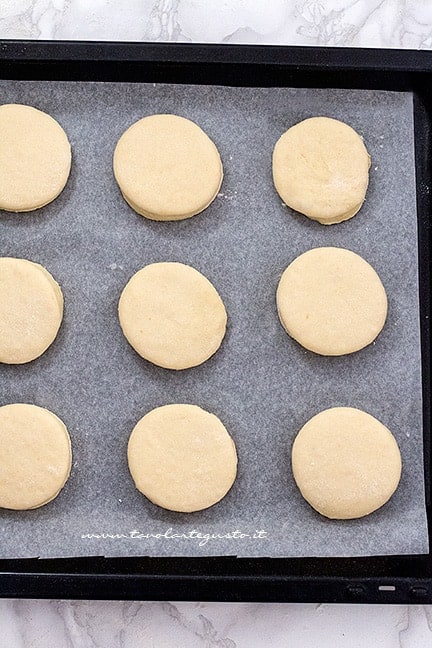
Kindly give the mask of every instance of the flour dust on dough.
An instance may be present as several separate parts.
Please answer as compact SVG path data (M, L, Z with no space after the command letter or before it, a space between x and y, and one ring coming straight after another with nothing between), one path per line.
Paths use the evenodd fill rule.
M273 178L276 190L286 205L314 220L327 225L339 223L353 217L360 209L364 201L369 180L370 157L362 139L352 127L338 120L326 117L312 117L292 126L278 139L273 152Z

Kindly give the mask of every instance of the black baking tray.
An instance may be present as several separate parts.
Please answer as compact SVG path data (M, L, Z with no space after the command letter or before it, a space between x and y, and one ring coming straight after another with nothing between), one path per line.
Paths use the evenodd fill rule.
M430 245L432 206L432 52L401 50L202 45L194 44L0 41L0 79L155 82L270 87L275 86L321 88L363 88L413 92L415 134L422 358L425 477L429 538L432 538L430 423L431 332L430 325L431 296ZM380 556L365 558L247 558L223 557L199 558L114 558L32 559L0 560L0 597L161 600L165 599L190 600L397 603L432 603L432 550L430 541L428 555Z

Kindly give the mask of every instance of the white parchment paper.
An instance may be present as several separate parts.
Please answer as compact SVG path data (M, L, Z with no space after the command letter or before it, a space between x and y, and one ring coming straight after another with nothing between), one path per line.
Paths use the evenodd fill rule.
M373 91L251 88L95 83L5 81L0 84L0 103L25 102L48 112L63 125L73 146L72 175L62 195L52 204L31 214L0 214L0 255L27 258L43 264L61 284L65 298L65 319L57 339L45 355L27 366L0 366L0 403L29 402L50 408L66 422L72 438L74 457L71 478L55 502L29 512L0 511L0 557L236 555L241 556L351 556L427 552L427 531L424 501L413 115L411 94ZM338 522L325 519L314 512L298 493L290 469L290 449L297 431L312 415L330 406L353 406L366 410L390 428L397 438L404 462L400 487L387 506L362 520ZM374 345L348 357L323 358L304 350L286 335L278 320L274 295L281 272L297 255L315 246L344 246L362 255L379 273L389 297L389 319ZM197 514L174 514L154 506L135 489L127 469L126 444L134 424L153 407L172 402L193 402L218 415L234 438L239 453L239 473L233 489L220 504ZM139 117L158 112L173 112L195 120L218 145L226 172L219 197L202 215L179 223L153 223L134 213L122 199L112 174L112 152L121 133ZM117 299L130 276L147 263L170 260L191 264L212 281L225 302L229 318L228 331L219 353L201 367L181 372L160 369L141 359L125 341L117 321ZM327 228L283 207L270 178L272 149L279 136L294 123L317 114L345 120L363 136L372 159L367 200L357 217Z

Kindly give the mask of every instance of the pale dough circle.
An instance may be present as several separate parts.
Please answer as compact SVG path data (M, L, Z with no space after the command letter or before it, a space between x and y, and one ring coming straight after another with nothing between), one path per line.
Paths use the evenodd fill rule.
M292 450L292 465L294 478L301 493L308 503L321 514L332 519L352 519L368 515L385 504L396 490L400 480L402 466L400 452L396 441L390 430L368 413L351 407L337 407L322 411L310 419L299 432L294 442Z
M352 353L361 349L369 344L378 336L384 325L387 313L387 299L385 290L379 277L375 271L363 258L351 251L341 248L331 247L313 248L296 258L286 269L282 275L277 290L277 308L281 322L287 333L307 349L321 355L336 356Z
M71 149L67 136L58 122L49 115L33 107L19 104L5 104L0 107L0 209L15 212L25 212L40 208L54 200L61 192L65 186L70 173L71 161Z
M216 146L201 128L193 122L180 116L168 114L159 114L143 118L128 128L120 138L115 149L113 162L114 174L124 198L137 213L152 220L163 221L172 221L186 219L203 211L214 199L218 193L222 182L223 174L222 162Z
M0 507L17 510L33 509L42 506L55 498L63 487L70 475L72 456L70 439L66 426L57 416L48 410L34 405L20 403L7 405L0 407Z
M129 468L137 489L156 505L172 511L183 512L191 512L205 509L217 503L227 494L234 482L237 470L237 454L234 442L219 418L195 405L185 404L173 404L159 407L151 411L140 420L132 431L128 445L128 460Z
M282 199L289 207L323 224L335 224L353 217L360 209L364 201L369 179L370 158L362 139L351 127L340 121L326 117L312 117L293 126L281 136L275 146L273 154L273 178L276 189Z
M204 362L214 354L220 346L226 331L227 315L224 305L217 291L207 278L191 266L174 262L162 262L148 265L139 271L129 280L120 297L118 311L121 328L127 340L140 356L161 367L178 370L194 367Z
M5 257L0 257L0 362L10 364L21 364L29 362L43 354L56 337L63 318L63 296L60 287L49 272L42 266L29 260Z

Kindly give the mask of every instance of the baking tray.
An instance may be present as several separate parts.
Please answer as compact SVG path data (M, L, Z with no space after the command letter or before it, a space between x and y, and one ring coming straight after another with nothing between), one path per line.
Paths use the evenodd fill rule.
M164 44L57 43L4 41L0 45L0 79L123 81L206 84L260 87L363 88L413 92L416 152L422 350L425 477L429 532L431 537L430 490L430 356L429 303L430 287L429 253L431 208L430 125L432 117L432 54L428 52L232 46L211 46ZM215 600L404 602L432 600L432 562L430 554L425 556L392 556L368 558L261 559L231 558L87 558L44 560L0 560L0 595L26 597Z

